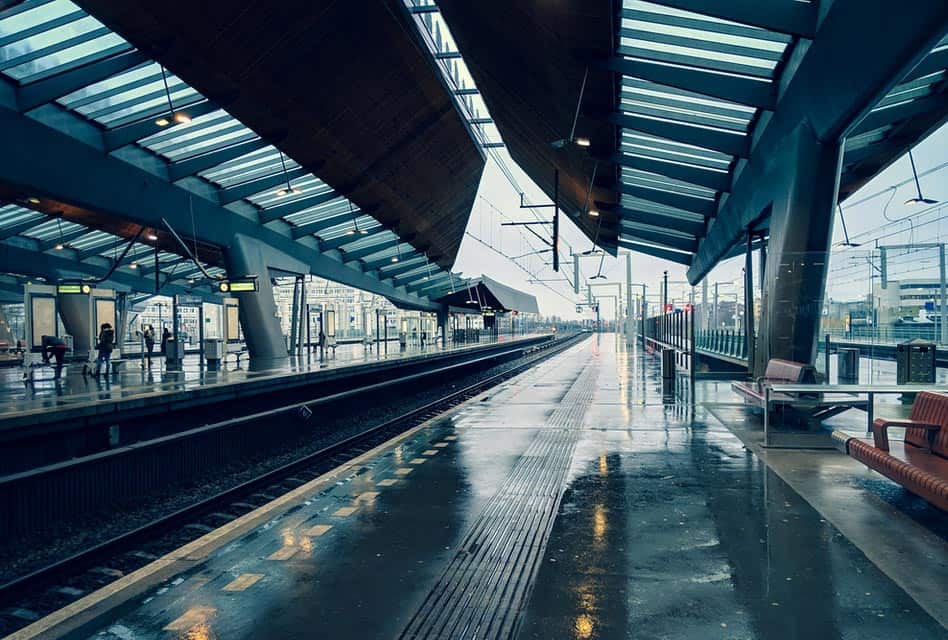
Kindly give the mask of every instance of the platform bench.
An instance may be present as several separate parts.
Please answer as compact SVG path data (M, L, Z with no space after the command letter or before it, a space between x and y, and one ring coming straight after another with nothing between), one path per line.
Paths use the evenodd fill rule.
M854 437L838 430L833 433L833 440L839 449L942 510L948 511L948 394L923 391L917 396L908 419L896 419L876 418L872 426L872 439ZM906 428L904 442L889 441L888 432L889 427L902 427Z
M779 384L808 384L816 382L816 372L813 366L797 362L780 359L770 359L768 363L764 375L751 382L732 382L732 389L750 403L763 408L765 395L765 386Z

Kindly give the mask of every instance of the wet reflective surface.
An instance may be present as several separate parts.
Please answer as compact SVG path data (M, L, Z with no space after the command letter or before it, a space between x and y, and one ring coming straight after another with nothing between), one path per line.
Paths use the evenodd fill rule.
M402 352L396 342L368 347L361 344L347 344L338 346L334 353L328 349L326 359L320 360L318 352L275 365L271 363L250 363L244 355L239 365L231 356L219 371L212 371L202 366L198 355L187 355L180 370L169 370L158 353L154 355L151 366L145 366L140 359L124 359L111 376L82 376L83 363L71 363L65 366L60 379L56 381L54 366L32 367L33 382L28 384L23 381L23 368L10 366L0 367L0 417L32 411L54 408L70 408L97 402L121 400L154 394L171 393L250 382L368 363L383 360L396 360L419 357L491 344L486 338L479 343L449 345L448 349L408 347ZM496 342L508 342L529 336L500 336Z
M585 413L552 528L538 541L543 553L520 614L518 636L524 638L694 638L827 639L844 638L947 638L948 632L724 426L704 404L663 403L656 361L630 353L610 335L591 339L470 404L462 412L418 432L307 495L305 501L256 528L120 609L92 638L393 638L403 632L451 560L471 551L458 546L549 422L550 416L591 359L598 360L594 395ZM706 388L695 393L711 400L715 392Z

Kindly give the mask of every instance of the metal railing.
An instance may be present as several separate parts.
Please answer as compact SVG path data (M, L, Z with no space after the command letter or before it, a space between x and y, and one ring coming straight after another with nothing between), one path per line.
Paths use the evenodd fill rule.
M747 342L744 332L731 330L703 330L696 333L696 349L706 352L742 360L747 360Z
M693 373L695 338L695 318L693 310L687 309L668 312L644 319L643 323L644 329L643 343L645 347L662 351L671 350L675 352L675 367L690 374Z

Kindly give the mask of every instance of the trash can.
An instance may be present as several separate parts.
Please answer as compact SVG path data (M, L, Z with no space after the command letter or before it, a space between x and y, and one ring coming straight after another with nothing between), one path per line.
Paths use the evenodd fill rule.
M936 344L917 338L897 345L896 359L897 363L897 384L934 384L936 380L935 374L936 370Z
M207 338L204 342L204 353L207 366L209 370L218 370L223 359L224 353L223 340L216 338Z
M185 344L183 341L179 341L172 337L167 340L165 353L166 361L166 366L170 369L176 369L181 367L185 354Z
M676 370L675 355L675 349L664 349L661 351L662 367L662 379L667 380L674 379Z
M837 364L838 380L840 384L858 384L859 372L859 359L860 351L856 348L841 348L837 348Z

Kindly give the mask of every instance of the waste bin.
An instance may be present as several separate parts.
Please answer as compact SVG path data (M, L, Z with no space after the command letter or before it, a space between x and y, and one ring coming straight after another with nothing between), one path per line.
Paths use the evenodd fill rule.
M858 384L859 372L859 349L855 348L837 348L838 380L840 384Z
M676 370L675 355L675 349L664 349L661 351L662 367L662 379L667 380L674 379Z
M168 339L165 350L166 366L171 369L175 369L180 367L183 361L185 354L185 342L176 340L173 337Z
M223 359L224 355L224 344L222 340L217 338L208 338L204 340L204 353L208 369L211 370L218 370Z
M897 384L934 384L936 380L935 376L936 368L936 344L917 338L897 345L896 359L897 363Z

